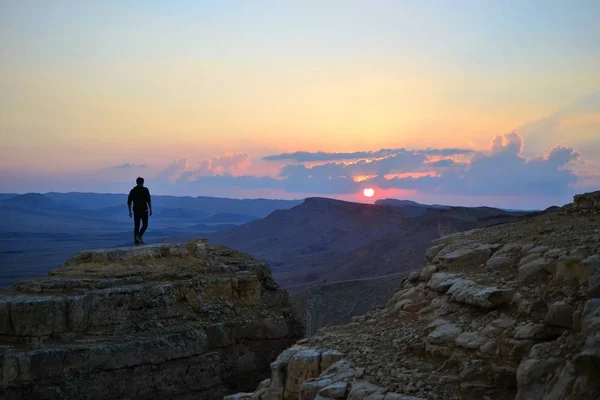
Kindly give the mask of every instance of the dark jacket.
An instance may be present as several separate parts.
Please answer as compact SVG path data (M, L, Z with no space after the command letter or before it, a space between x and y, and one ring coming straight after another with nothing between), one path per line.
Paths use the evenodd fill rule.
M131 190L128 197L128 207L133 203L133 210L137 212L144 212L148 211L148 207L151 206L151 198L149 190L145 186L138 185Z

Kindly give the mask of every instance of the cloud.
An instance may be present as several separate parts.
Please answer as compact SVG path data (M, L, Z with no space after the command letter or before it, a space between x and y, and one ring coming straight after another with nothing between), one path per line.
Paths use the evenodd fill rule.
M522 150L523 146L523 140L521 136L515 132L511 132L502 136L498 135L493 138L492 143L492 153L501 153L520 154Z
M155 179L162 182L179 183L184 183L195 179L201 176L226 175L240 175L242 171L249 163L249 156L245 153L227 153L227 154L200 161L192 165L185 159L175 160L165 168L162 172L157 175Z
M188 164L187 158L174 161L170 164L159 174L155 178L157 181L175 183L179 178L182 172L187 168Z
M422 151L395 150L394 155L370 160L359 160L352 162L327 162L311 166L303 164L285 164L277 177L238 176L214 174L196 177L192 182L249 188L279 189L294 193L320 193L329 195L357 193L368 184L383 189L410 189L425 194L508 196L554 196L568 192L573 184L577 182L577 176L569 169L569 165L580 158L579 153L572 148L562 146L553 148L545 155L532 158L525 157L522 153L524 140L516 131L492 138L489 150L473 152L470 158L459 162L454 159L432 158ZM456 149L439 149L438 155L456 154Z
M148 168L148 165L144 164L140 164L124 163L124 164L113 166L108 168L119 169L129 169L140 168L144 169Z
M573 149L566 147L556 147L551 150L548 155L529 159L522 155L523 140L521 136L513 132L503 136L498 136L493 139L490 152L482 152L475 154L469 163L463 163L460 169L441 173L437 176L429 176L417 178L389 179L377 179L376 181L381 187L388 188L414 189L422 192L470 195L523 196L554 196L568 192L571 185L577 181L577 177L568 167L569 163L578 160L580 154Z
M403 148L395 149L381 149L377 151L340 152L307 152L301 151L290 153L285 153L265 156L261 159L268 161L283 161L287 160L301 162L314 162L333 161L346 160L367 159L386 158L397 154L406 152L407 150ZM448 149L428 149L415 151L427 155L439 155L443 156L471 154L474 151L470 149L450 148Z

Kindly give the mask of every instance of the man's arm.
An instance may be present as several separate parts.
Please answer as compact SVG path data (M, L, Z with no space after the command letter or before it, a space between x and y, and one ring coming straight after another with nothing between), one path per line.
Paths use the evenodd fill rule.
M150 189L146 189L147 193L147 202L149 210L149 214L151 217L152 213L152 209L151 196L149 190Z
M128 208L129 217L132 217L132 214L131 207L133 199L132 198L132 191L130 191L127 202Z

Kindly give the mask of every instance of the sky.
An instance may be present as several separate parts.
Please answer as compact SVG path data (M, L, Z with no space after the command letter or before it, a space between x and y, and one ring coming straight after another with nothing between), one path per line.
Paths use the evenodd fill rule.
M568 203L575 193L600 189L600 3L596 1L342 1L135 1L0 0L0 192L86 191L119 193L128 191L140 175L154 194L251 198L298 198L321 196L367 202L390 197L433 203L496 206L510 208L540 208ZM373 188L376 195L367 200L362 194L364 188Z

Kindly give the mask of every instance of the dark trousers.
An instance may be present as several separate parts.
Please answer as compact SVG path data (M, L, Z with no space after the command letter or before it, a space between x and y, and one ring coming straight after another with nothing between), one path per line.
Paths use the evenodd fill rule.
M148 226L148 212L147 210L143 211L138 211L134 210L134 236L137 236L142 237ZM142 224L141 231L140 229L140 221Z

